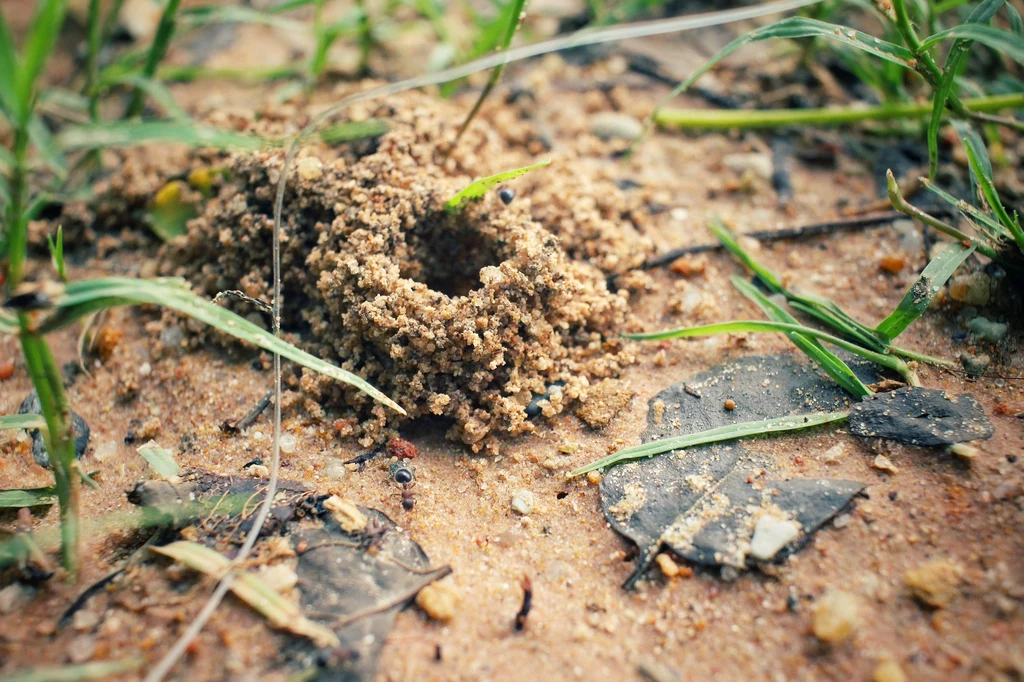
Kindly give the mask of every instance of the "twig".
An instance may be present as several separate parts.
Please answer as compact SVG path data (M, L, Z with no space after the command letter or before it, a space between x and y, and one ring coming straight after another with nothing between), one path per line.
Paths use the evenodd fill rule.
M338 619L333 623L333 628L338 629L368 616L386 611L411 599L424 587L451 574L452 568L446 565L424 575L430 575L429 579L425 580L411 588L392 598L374 606Z
M273 395L273 391L268 391L260 400L252 410L240 419L234 420L227 420L221 425L221 430L227 433L237 433L243 431L255 422L258 417L262 414L272 401Z
M887 212L887 213L867 215L854 218L807 225L807 226L770 231L756 231L742 235L763 242L770 242L783 239L798 239L829 234L839 231L868 229L887 226L902 217L899 212ZM652 269L672 263L681 256L717 250L723 248L721 242L711 243L673 249L645 262L640 268L644 270Z

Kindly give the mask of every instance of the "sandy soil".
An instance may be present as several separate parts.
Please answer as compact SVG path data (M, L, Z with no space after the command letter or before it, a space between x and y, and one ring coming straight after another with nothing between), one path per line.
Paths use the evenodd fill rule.
M383 460L343 474L339 462L367 451L352 439L338 438L330 419L314 420L299 404L285 411L285 432L296 437L296 449L283 460L282 476L387 512L421 544L435 565L450 564L460 600L454 620L441 626L413 607L401 613L380 661L379 680L635 679L868 680L881 661L892 660L913 680L1015 680L1024 675L1022 454L1021 387L1017 380L988 378L970 382L958 374L921 367L924 385L974 394L993 418L996 436L980 445L983 455L969 465L935 451L859 441L839 430L751 443L774 460L780 474L860 480L868 484L866 499L770 576L747 573L731 583L708 571L670 579L655 573L632 594L619 587L631 571L631 546L608 528L600 511L596 484L564 480L564 472L639 440L650 398L664 387L731 357L792 350L783 337L736 335L640 346L637 361L620 375L636 395L607 428L595 432L567 413L539 425L534 433L503 441L499 457L476 456L444 438L444 425L418 421L402 431L418 447L416 509L404 512ZM240 467L271 449L266 416L243 435L226 436L218 425L247 412L270 386L269 372L253 366L254 353L211 346L183 354L158 342L161 325L151 312L116 311L103 324L124 334L105 362L94 361L68 388L72 403L93 429L89 468L102 470L101 489L83 491L83 513L91 522L81 585L50 581L0 619L0 672L9 673L39 661L62 662L84 633L71 628L52 634L56 619L82 588L120 566L127 554L124 535L102 520L129 507L123 492L146 476L144 462L123 439L132 430L177 450L180 463L227 475L247 475ZM728 154L765 154L765 141L756 136L657 134L627 161L611 158L623 141L602 142L588 133L594 113L615 109L641 119L661 92L638 82L597 93L579 85L621 77L622 65L614 59L584 71L553 57L515 79L536 89L533 122L501 122L516 113L493 103L473 127L535 125L551 139L553 163L543 175L511 182L520 199L550 194L563 187L585 202L595 180L633 180L642 203L665 208L647 214L641 229L657 250L711 241L703 226L718 215L743 232L807 224L836 217L840 205L867 203L877 195L866 163L841 157L835 170L793 164L794 198L783 210L765 177L725 167ZM763 246L758 256L803 289L833 297L858 318L877 321L894 306L925 261L915 228L900 225L879 230ZM142 651L147 658L159 657L201 605L210 585L160 577L160 571L144 567L128 583L95 598L88 608L100 615L96 660ZM727 281L741 269L723 254L711 254L701 274L654 270L629 300L638 330L759 316ZM228 599L175 674L175 679L214 680L282 679L268 670L287 636L269 631L247 607ZM964 570L957 596L946 609L927 609L911 597L903 573L936 558L949 559ZM852 637L839 645L823 645L809 632L815 600L834 587L854 594L861 617ZM947 299L905 335L906 346L942 357L959 355L960 305ZM33 463L27 443L6 438L0 444L0 487L47 485L48 473ZM147 273L148 259L112 240L105 258L77 252L72 277L98 272ZM15 360L15 376L0 384L0 413L13 412L31 388L14 339L2 338L0 358ZM1021 375L1019 328L991 352L996 375ZM505 156L480 162L496 171L530 162L538 151L512 141ZM523 633L512 632L526 575L534 586L533 608ZM538 504L528 517L513 513L509 501L520 488L533 491ZM69 333L53 337L60 362L74 360L74 336ZM880 258L894 253L906 261L896 275L879 269ZM899 471L887 474L869 466L876 454L887 454ZM826 464L822 455L839 442L846 453L836 464ZM115 453L98 464L93 454L109 442ZM127 384L138 385L137 398L119 399ZM457 99L458 111L469 107L471 95Z

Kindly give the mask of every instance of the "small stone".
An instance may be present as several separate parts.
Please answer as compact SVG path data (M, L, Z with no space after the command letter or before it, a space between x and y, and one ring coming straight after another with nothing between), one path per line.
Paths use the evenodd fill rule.
M845 448L843 444L839 443L826 450L822 455L822 460L827 464L831 465L838 464L841 459L845 456Z
M592 471L587 474L587 479L590 484L595 485L600 484L602 477L601 473L597 471Z
M771 179L773 171L773 164L770 155L753 151L752 153L737 153L725 155L722 159L723 165L730 170L741 175L749 171L758 177L766 181Z
M295 452L297 441L296 435L287 433L281 435L280 442L280 449L281 453L290 454Z
M14 362L10 360L0 360L0 381L5 381L9 379L14 375L15 367Z
M69 642L66 648L67 656L69 661L74 664L81 664L90 660L95 653L97 642L96 637L92 635L80 635Z
M446 584L433 583L423 588L416 596L416 604L432 619L444 623L451 621L455 614L458 596L454 588Z
M963 571L959 565L945 559L933 559L916 569L908 570L904 575L904 582L910 589L913 596L923 603L934 608L946 608L959 593L959 585Z
M991 281L988 275L981 272L959 275L951 279L949 285L949 293L954 300L975 306L988 304L991 294Z
M72 618L72 626L76 631L83 632L91 630L99 623L99 615L92 610L82 609L75 612Z
M633 140L640 136L643 130L643 124L632 116L616 112L599 112L590 117L591 130L595 136L603 140L620 139Z
M670 578L678 576L680 572L680 568L669 554L663 552L657 555L656 560L660 569L665 576Z
M842 529L849 525L852 518L850 514L843 514L836 517L833 522L833 526L838 529Z
M102 462L116 456L118 449L118 442L111 440L103 443L98 446L93 456L97 461Z
M726 410L731 411L735 409L736 405L735 401L732 399L726 399L723 405Z
M89 445L90 433L89 427L82 417L71 411L72 425L76 459L83 457ZM50 468L50 462L44 438L39 430L31 430L30 434L32 438L32 455L36 463L45 468ZM42 415L42 408L37 394L34 389L19 406L18 414Z
M149 376L152 372L152 367L150 363L144 362L138 369L138 373L142 376Z
M757 522L751 541L750 555L761 561L771 560L781 549L800 536L800 525L793 521L780 519L770 515L764 515Z
M622 381L613 379L605 379L589 389L586 400L575 408L575 414L586 423L591 429L601 429L606 427L612 420L629 402L635 393Z
M499 197L503 204L508 205L513 201L515 197L515 191L506 188L499 191Z
M812 627L814 635L820 640L827 643L838 643L850 637L858 625L859 617L859 605L855 596L847 592L839 590L830 590L819 599L814 607Z
M530 514L534 510L535 504L535 496L531 491L523 489L516 491L511 500L511 508L517 513L525 516Z
M247 468L251 476L255 478L268 478L270 474L269 468L267 466L260 464L256 464Z
M888 254L879 259L879 265L880 269L891 274L896 274L903 270L906 265L906 259L900 255Z
M280 594L286 593L296 586L298 582L298 576L295 570L285 564L282 563L263 568L259 573L259 577L276 592Z
M0 614L7 615L12 613L24 602L31 596L31 590L19 583L13 583L0 590Z
M669 268L672 272L679 274L684 277L689 277L702 274L705 272L708 263L708 259L706 255L702 254L697 256L683 256L672 262Z
M345 478L349 472L345 465L339 460L331 460L324 468L323 473L326 478L337 481Z
M993 343L999 343L1006 335L1009 327L1003 323L993 322L983 317L975 317L968 325L968 329L980 339L986 341Z
M972 377L978 377L982 375L991 363L991 359L989 355L983 353L977 355L973 355L964 351L960 356L960 361L965 371Z
M172 324L162 328L159 338L165 353L180 353L183 349L185 341L185 331L181 326Z
M888 457L884 455L877 455L870 466L873 468L887 473L894 474L898 473L898 469Z
M876 667L873 673L873 678L874 682L906 682L907 679L898 663L890 659L886 659L879 663Z
M302 179L311 181L320 178L323 174L323 165L321 161L314 157L305 157L296 161L296 170Z

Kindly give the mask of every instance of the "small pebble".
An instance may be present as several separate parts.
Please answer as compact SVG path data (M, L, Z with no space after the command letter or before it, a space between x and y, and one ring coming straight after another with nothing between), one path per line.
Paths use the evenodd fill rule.
M268 478L270 474L269 468L267 466L260 464L249 466L248 470L251 476L255 478Z
M968 329L980 339L986 341L993 343L999 343L1006 335L1009 327L1003 323L993 322L983 317L975 317L968 325Z
M340 460L331 460L324 468L323 473L326 478L337 481L345 478L349 472L345 465Z
M138 373L142 376L149 376L152 372L152 367L150 363L146 362L140 365L138 369Z
M887 473L894 474L898 473L898 469L888 457L884 455L877 455L870 466L873 468Z
M7 360L2 360L0 363L0 381L5 381L9 379L14 375L15 367L13 361Z
M991 280L987 274L980 272L959 275L951 279L949 285L949 294L954 300L975 306L988 304L991 294Z
M511 501L511 507L517 513L525 516L530 514L534 510L535 504L535 496L531 491L523 489L515 492Z
M593 115L590 120L592 133L602 140L621 139L632 140L637 138L643 132L643 124L632 116L616 112L601 112Z
M826 450L822 455L822 460L827 464L831 465L838 464L845 454L845 448L843 444L839 443Z
M678 576L680 572L680 568L668 553L663 552L657 555L656 560L660 569L665 576L670 578Z
M827 643L837 643L849 638L857 627L859 618L858 614L859 606L856 597L848 592L837 590L830 590L819 599L814 607L812 627L814 635L820 640Z
M83 457L88 447L90 438L90 428L81 416L72 411L71 415L76 459ZM30 434L32 438L32 455L36 463L45 468L50 468L50 462L44 438L39 430L31 430ZM42 408L37 394L34 389L19 406L18 414L42 414Z
M92 635L81 635L71 640L67 645L66 649L68 660L74 664L81 664L90 660L96 652L97 638Z
M836 517L833 522L833 526L838 529L842 529L849 525L851 518L851 514L843 514Z
M592 471L587 474L587 479L590 484L595 485L600 484L602 477L601 473L597 471Z
M319 178L323 175L323 165L321 161L314 157L305 157L296 161L296 170L302 179L309 180L315 180Z
M959 585L962 575L962 570L959 565L945 559L933 559L916 569L908 570L904 575L904 581L915 598L927 605L934 608L946 608L959 593Z
M738 174L742 174L749 171L764 180L770 180L773 172L773 164L770 155L764 153L752 152L750 153L741 153L727 154L722 158L722 162L725 167Z
M873 678L874 682L906 682L907 678L898 663L890 659L886 659L879 663L876 667L873 673Z
M7 615L15 611L23 602L27 601L31 594L31 590L17 582L0 589L0 614Z
M281 435L280 442L280 449L281 453L290 454L295 452L297 441L296 435L287 433Z
M799 536L801 527L795 521L779 519L767 513L758 520L752 537L750 554L757 560L766 561L774 557L780 550Z
M80 609L73 614L72 621L72 626L76 631L83 632L93 629L99 623L99 615L93 611L85 609Z
M503 204L508 205L514 200L515 196L515 191L508 189L503 189L499 191L499 197Z
M416 596L416 604L432 619L444 623L451 621L455 614L458 596L454 588L446 584L433 583L423 588Z
M897 274L905 268L906 264L906 260L902 256L891 254L889 254L882 257L879 261L879 265L880 269L891 274Z
M111 440L103 443L98 446L93 456L97 461L102 462L116 456L118 449L118 445L117 441Z
M736 405L735 401L732 399L726 399L724 402L724 408L730 411L735 409Z
M982 375L991 363L991 359L989 355L983 353L977 355L973 355L964 351L960 356L960 362L966 372L973 377L978 377Z

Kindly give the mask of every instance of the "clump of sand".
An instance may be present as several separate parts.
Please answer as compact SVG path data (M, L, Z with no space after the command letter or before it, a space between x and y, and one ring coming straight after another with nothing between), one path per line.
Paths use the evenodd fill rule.
M449 159L442 154L458 120L449 106L413 93L386 107L391 130L358 155L321 146L303 149L286 196L282 248L285 295L284 327L299 331L305 348L365 378L401 404L412 419L431 414L454 421L448 435L478 450L497 451L497 434L517 435L534 429L524 408L553 382L565 382L564 389L542 405L545 416L557 414L583 394L591 381L615 375L634 358L616 337L627 316L627 292L611 292L606 283L608 272L641 262L648 246L628 223L619 230L600 210L584 211L572 199L573 177L556 163L535 173L545 173L545 205L537 209L526 191L507 206L494 193L456 212L445 212L443 204L472 178L521 165L524 155L487 130L469 134ZM184 236L167 247L165 271L185 275L206 295L233 288L269 301L273 193L284 161L282 152L233 154L223 160L227 179ZM347 430L368 443L384 439L403 419L345 385L306 372L300 381L308 409L325 419L355 414L359 421ZM621 194L601 199L605 203L628 203Z

